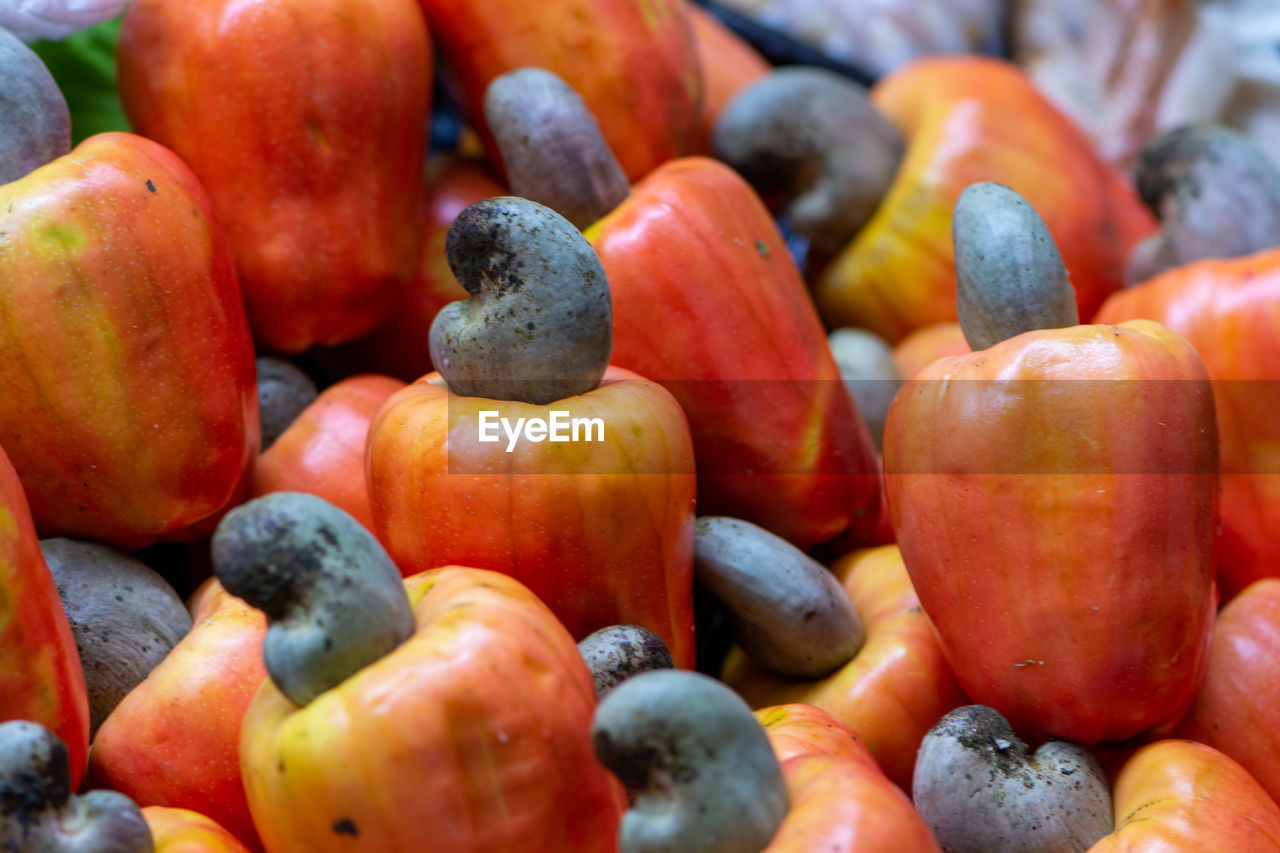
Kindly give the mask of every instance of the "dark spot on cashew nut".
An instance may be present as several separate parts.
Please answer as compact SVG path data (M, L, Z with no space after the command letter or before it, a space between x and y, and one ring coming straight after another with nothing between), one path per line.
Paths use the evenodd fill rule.
M1205 124L1180 127L1150 139L1140 154L1136 175L1137 189L1142 200L1160 220L1160 230L1133 247L1125 274L1127 284L1138 284L1163 271L1201 258L1242 256L1280 245L1280 169L1249 137L1221 125Z
M766 197L781 195L790 201L786 214L795 232L809 241L821 254L837 253L871 217L894 180L905 146L900 132L869 102L865 89L847 78L824 69L798 66L781 68L738 93L723 110L714 130L713 146L717 157L731 165Z
M53 731L33 722L14 720L0 723L0 849L15 851L91 850L97 853L152 853L153 844L150 831L137 805L125 795L115 791L96 790L80 795L71 795L69 759L66 747Z
M230 511L217 526L210 548L215 571L226 589L264 612L270 621L263 648L265 667L276 686L295 703L302 706L394 649L415 631L415 621L399 571L374 536L346 512L314 495L279 491L250 501Z
M545 404L594 390L604 373L612 351L612 305L606 275L592 247L573 225L549 208L526 199L508 196L484 200L468 207L457 217L446 238L446 252L451 268L471 297L443 308L432 324L429 340L432 359L454 394Z
M960 853L997 850L1055 853L1073 853L1085 850L1112 830L1111 800L1104 771L1084 747L1063 741L1051 741L1033 752L1014 733L1005 719L990 707L972 705L952 711L934 726L921 744L913 781L913 800L943 849ZM1064 776L1073 778L1070 785L1059 784Z
M740 697L718 680L690 671L667 669L641 673L619 684L598 705L591 735L600 760L625 784L633 802L619 829L618 853L758 853L770 841L788 810L787 792L779 764L763 728Z
M592 673L597 696L601 698L623 681L642 672L658 669L668 669L674 667L673 659L666 645L659 636L641 626L631 625L614 625L600 629L587 636L577 646Z

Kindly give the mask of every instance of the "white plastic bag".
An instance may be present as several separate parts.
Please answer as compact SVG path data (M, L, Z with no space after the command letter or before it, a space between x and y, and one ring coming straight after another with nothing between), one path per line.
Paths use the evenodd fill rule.
M1130 170L1147 139L1184 123L1215 121L1245 131L1280 163L1280 0L1015 0L1013 39L1015 57L1044 93L1092 135L1102 155L1124 171Z
M130 0L0 0L0 25L28 43L39 39L61 40L78 31L110 19L121 13L128 4Z

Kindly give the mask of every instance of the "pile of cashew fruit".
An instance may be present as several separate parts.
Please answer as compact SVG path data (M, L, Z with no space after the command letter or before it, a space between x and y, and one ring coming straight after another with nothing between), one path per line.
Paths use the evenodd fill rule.
M1279 19L1267 3L1011 0L21 0L0 13L0 849L14 853L1115 853L1280 851L1280 164L1269 128L1280 127Z

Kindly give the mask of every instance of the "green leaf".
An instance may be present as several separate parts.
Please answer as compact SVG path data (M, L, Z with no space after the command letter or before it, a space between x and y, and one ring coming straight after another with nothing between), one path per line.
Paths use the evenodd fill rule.
M125 115L117 92L115 55L122 17L80 31L61 41L35 41L30 46L43 60L61 89L70 109L73 145L94 134L109 131L129 131L131 127Z

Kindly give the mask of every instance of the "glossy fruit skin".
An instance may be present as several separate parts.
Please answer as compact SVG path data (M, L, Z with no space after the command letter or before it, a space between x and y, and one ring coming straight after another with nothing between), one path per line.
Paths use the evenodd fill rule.
M18 476L4 451L0 447L0 721L21 719L37 722L56 733L66 745L69 757L71 790L75 789L83 775L89 743L89 708L85 680L75 641L56 584L44 558Z
M876 851L938 851L932 835L906 795L886 777L871 754L840 721L816 707L794 702L755 711L782 765L790 799L790 811L764 853L810 853L816 851L872 853Z
M1269 853L1280 848L1280 808L1245 770L1231 758L1206 745L1182 740L1162 740L1145 746L1126 761L1112 787L1117 830L1091 847L1088 853L1162 853L1166 851L1211 850L1215 853Z
M427 29L414 0L196 0L178 5L160 0L139 0L126 13L117 53L120 97L135 130L177 151L207 187L232 246L254 338L262 349L291 355L318 343L336 343L365 333L387 317L397 290L409 282L416 262L421 179L431 98L432 54Z
M890 410L885 441L885 468L891 517L911 580L960 682L974 702L998 709L1027 738L1054 736L1089 743L1125 740L1158 725L1174 724L1195 695L1203 677L1216 602L1213 568L1217 502L1216 445L1212 389L1198 355L1182 338L1155 322L1135 321L1116 326L1090 325L1024 333L977 353L937 360L904 387Z
M370 430L366 468L376 533L405 576L450 563L465 563L510 575L539 595L578 640L604 626L626 623L641 625L663 637L678 667L691 667L694 657L692 579L695 479L692 446L686 420L674 398L659 385L620 368L610 367L598 389L544 406L453 395L437 373L423 378L388 398ZM522 441L508 454L508 442L479 443L478 413L489 410L510 419L548 416L554 410L603 419L604 440L560 443Z
M782 765L792 806L777 833L762 853L810 853L816 851L835 853L938 853L939 849L929 829L906 795L884 776L880 770L853 759L824 755L807 755L790 759Z
M464 208L483 199L507 194L507 187L497 179L483 160L437 155L431 161L422 203L424 211L418 267L409 287L399 292L389 318L365 336L333 348L318 348L326 371L342 375L358 372L383 373L409 383L432 371L427 332L437 313L450 302L467 298L467 293L449 267L445 253L445 241L450 226Z
M162 538L180 538L221 512L245 490L260 434L254 355L230 253L207 196L195 176L169 149L134 134L110 133L90 137L66 156L0 188L0 347L0 438L22 480L40 535L93 539L133 551Z
M846 533L862 541L874 527L879 496L878 462L873 443L839 374L813 303L772 219L754 191L730 167L708 158L687 157L662 165L633 188L630 198L586 231L608 275L613 301L614 363L662 383L677 398L688 416L698 460L699 514L739 517L765 528L804 549Z
M125 793L142 806L154 805L192 809L214 820L252 850L261 850L241 779L239 757L239 731L244 713L266 675L261 651L267 623L261 612L226 592L216 580L209 580L187 602L193 616L193 629L152 673L122 701L101 726L94 741L88 778L91 787L108 787Z
M806 755L827 755L859 761L878 770L879 766L874 757L846 725L829 713L816 706L800 702L757 708L753 713L765 729L778 760L783 763L795 757Z
M489 82L504 72L527 66L541 67L558 75L582 96L628 178L635 181L663 162L683 154L699 118L701 87L696 49L682 0L543 0L535 4L520 0L419 0L460 84L467 110L494 163L503 162L483 120L483 97Z
M249 853L249 849L242 844L230 833L208 817L191 810L158 806L147 806L142 809L142 813L152 833L156 853Z
M1076 291L1081 319L1089 319L1107 295L1120 287L1129 247L1155 228L1154 220L1123 177L1102 162L1080 130L1041 96L1027 77L1012 64L984 57L962 56L919 59L884 77L870 92L872 103L900 129L909 144L892 187L872 219L817 277L814 295L824 319L832 326L862 326L895 343L917 327L956 319L956 290L950 216L961 191L974 182L993 180L1017 191L1040 213L1059 247Z
M1253 583L1219 610L1204 685L1178 729L1176 735L1214 746L1238 762L1280 803L1280 578L1267 578Z
M1097 322L1113 323L1140 318L1158 321L1186 338L1199 353L1213 382L1221 445L1221 523L1218 582L1225 601L1259 578L1280 576L1280 469L1274 449L1280 434L1280 249L1236 259L1198 261L1158 276L1145 283L1114 294L1100 309Z
M867 639L861 651L842 669L824 679L809 681L779 677L750 662L739 649L733 649L721 675L755 708L800 703L816 706L848 728L873 755L877 763L902 790L910 791L917 750L926 732L946 713L969 702L945 658L931 622L921 607L897 547L890 545L850 552L830 567L847 592L866 629Z
M425 836L440 853L499 853L503 851L612 851L625 799L620 785L595 758L589 730L596 702L592 679L571 637L548 609L517 581L497 573L453 566L416 575L405 580L417 621L417 632L394 651L299 709L267 681L244 718L241 752L250 802L270 853L365 850L392 853L422 850Z
M297 491L319 495L353 516L373 533L373 521L365 475L365 454L369 429L378 410L391 395L406 386L396 378L374 374L361 374L340 381L326 388L294 421L258 459L253 472L252 497L278 491Z

